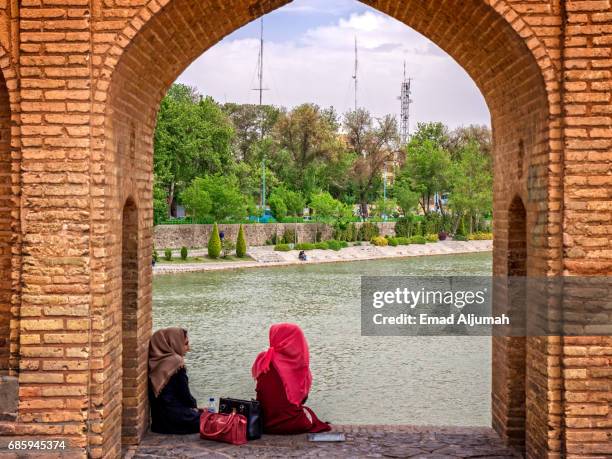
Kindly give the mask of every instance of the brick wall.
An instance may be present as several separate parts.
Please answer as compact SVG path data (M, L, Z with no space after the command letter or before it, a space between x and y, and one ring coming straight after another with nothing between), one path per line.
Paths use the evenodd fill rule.
M612 275L612 19L612 8L609 0L587 1L568 0L565 4L567 19L563 71L564 87L563 98L566 116L563 125L563 135L565 140L563 198L564 273L568 275ZM565 420L565 446L568 457L578 457L582 455L612 456L612 337L564 338L562 345L562 372L564 376L564 389L562 403Z
M278 224L247 224L243 226L248 246L262 246L275 235L281 237L286 229L297 233L297 242L315 242L317 231L321 233L322 240L333 239L333 229L332 225L310 223L290 224L276 223ZM154 228L154 247L158 250L168 248L178 249L184 246L190 248L201 248L207 246L213 225L159 225ZM218 226L219 231L223 231L226 238L236 241L240 225L234 224L222 224ZM395 222L382 222L377 224L381 235L395 235ZM363 224L358 222L354 225L359 229Z
M0 2L0 65L6 85L0 84L0 290L0 371L19 376L19 406L17 422L0 422L0 433L63 437L92 457L118 457L122 443L136 442L146 423L146 379L142 370L151 329L152 177L152 136L158 104L169 85L200 54L240 26L287 2L283 0L15 0ZM491 113L494 138L494 272L503 275L509 273L508 257L514 245L512 201L520 198L525 210L525 269L528 275L612 275L611 114L612 20L609 0L367 0L369 4L414 28L446 50L470 75L483 93ZM584 338L528 338L524 352L512 353L514 345L494 339L494 391L495 426L507 441L524 444L528 457L590 457L610 454L612 415L610 392L612 337ZM509 300L503 289L495 292L496 303L505 306ZM10 325L7 366L6 323ZM526 374L524 391L516 380Z

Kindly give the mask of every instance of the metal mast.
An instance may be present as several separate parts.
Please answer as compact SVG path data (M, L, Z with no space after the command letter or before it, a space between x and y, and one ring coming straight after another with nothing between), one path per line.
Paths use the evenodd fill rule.
M357 38L355 35L355 40L354 51L355 55L354 60L354 72L353 76L354 82L354 108L356 112L358 108L358 53Z
M260 126L260 138L263 139L264 135L264 118L262 109L263 103L263 91L268 89L263 87L264 61L264 21L262 16L260 23L260 46L258 58L258 87L253 89L259 92L259 106ZM266 164L265 151L262 160L262 178L261 201L261 206L264 217L265 217L266 203L266 169L265 162Z
M403 80L401 86L401 95L399 98L401 102L400 127L400 136L401 144L403 145L407 144L409 136L409 127L410 105L413 101L411 99L411 78L407 78L406 73L406 63L404 60L404 67Z

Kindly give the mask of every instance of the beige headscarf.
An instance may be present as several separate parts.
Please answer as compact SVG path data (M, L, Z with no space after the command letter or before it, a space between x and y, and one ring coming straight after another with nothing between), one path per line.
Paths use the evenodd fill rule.
M154 333L151 339L149 347L149 376L155 396L158 397L161 392L173 375L180 369L184 367L185 343L187 339L187 333L185 329L175 327L158 330Z

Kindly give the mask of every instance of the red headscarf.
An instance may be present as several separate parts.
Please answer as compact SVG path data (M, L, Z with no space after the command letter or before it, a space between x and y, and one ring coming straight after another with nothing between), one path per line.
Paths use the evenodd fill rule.
M256 379L262 374L267 372L272 364L278 373L283 383L289 403L300 405L307 396L311 386L312 378L309 366L309 350L307 341L299 325L288 323L281 323L270 326L269 335L270 346L268 350L260 353L257 357L252 368L252 375Z

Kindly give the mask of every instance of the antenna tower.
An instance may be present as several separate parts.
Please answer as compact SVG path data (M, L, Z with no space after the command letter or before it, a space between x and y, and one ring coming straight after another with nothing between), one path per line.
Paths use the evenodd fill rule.
M263 91L269 90L263 87L264 57L264 21L262 16L260 24L260 46L258 58L258 87L253 89L254 90L259 92L259 105L260 127L260 136L262 140L264 136L264 117L262 112L263 98ZM266 159L264 154L262 161L262 177L261 200L261 208L265 218L266 204Z
M263 91L269 90L268 88L264 88L263 84L264 74L264 21L262 16L260 24L260 46L259 51L257 68L258 82L258 87L252 90L259 92L259 106L263 105Z
M404 62L403 80L401 86L401 95L399 98L401 102L400 129L401 144L403 145L407 144L409 137L409 128L410 106L413 101L411 99L411 78L407 78L406 73L406 62Z
M358 53L357 38L355 35L354 56L355 54L354 61L354 73L352 77L354 80L354 108L356 112L358 108Z

